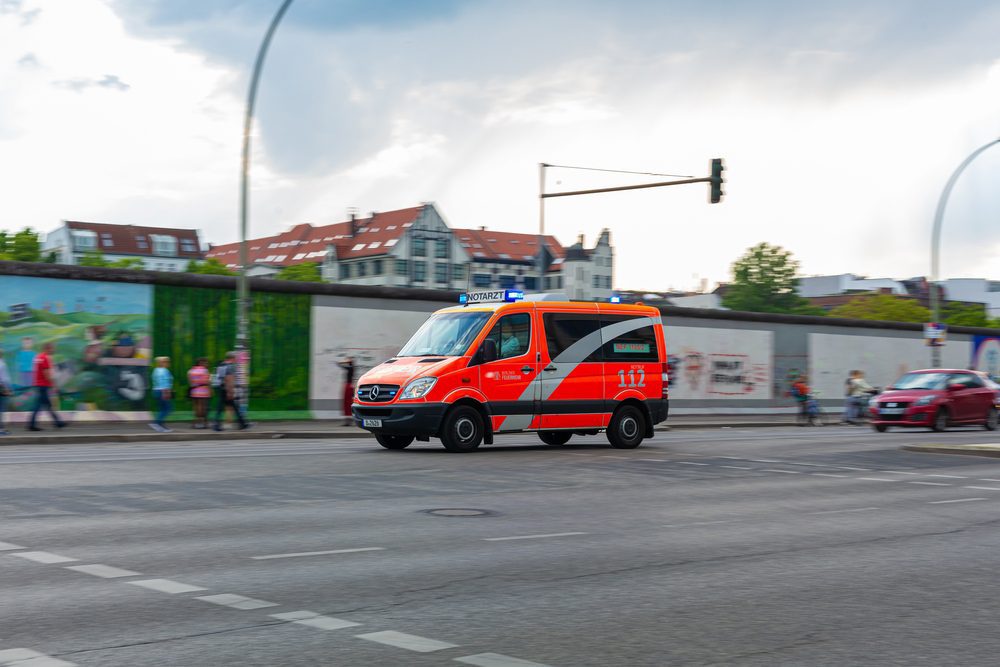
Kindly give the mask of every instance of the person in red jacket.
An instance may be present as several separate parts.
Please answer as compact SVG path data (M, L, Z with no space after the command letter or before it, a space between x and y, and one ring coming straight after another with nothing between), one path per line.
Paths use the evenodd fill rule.
M814 425L815 416L810 410L810 397L811 391L808 382L807 376L803 373L792 385L791 394L797 404L799 411L797 417L797 424L801 426L810 425Z

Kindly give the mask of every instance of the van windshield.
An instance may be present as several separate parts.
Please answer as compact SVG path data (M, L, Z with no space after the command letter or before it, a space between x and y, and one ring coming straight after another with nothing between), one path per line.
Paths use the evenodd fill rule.
M460 356L464 354L483 327L493 314L492 312L474 311L476 312L458 312L435 314L425 322L404 346L397 356L403 357L412 356Z

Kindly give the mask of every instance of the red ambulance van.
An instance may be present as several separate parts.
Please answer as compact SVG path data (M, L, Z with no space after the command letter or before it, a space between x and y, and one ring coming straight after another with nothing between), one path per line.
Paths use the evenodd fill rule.
M401 450L417 440L439 437L447 450L458 452L474 451L481 443L492 444L495 434L534 430L547 445L564 445L574 435L594 435L604 430L613 448L631 449L653 434L653 427L668 417L667 357L659 310L648 306L546 300L546 295L528 296L512 289L462 294L463 305L436 311L395 356L361 376L352 410L356 424L372 432L382 447Z

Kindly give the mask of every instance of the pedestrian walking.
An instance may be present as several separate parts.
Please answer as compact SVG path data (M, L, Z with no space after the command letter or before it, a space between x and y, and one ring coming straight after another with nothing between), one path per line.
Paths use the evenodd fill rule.
M28 430L33 431L39 431L44 430L37 426L37 416L44 410L50 414L57 428L64 428L66 424L53 409L51 393L54 388L52 372L52 355L54 351L54 346L51 342L43 345L41 353L35 355L33 359L33 371L32 384L35 391L35 405L30 420Z
M849 422L856 425L861 423L860 418L864 414L864 410L868 403L871 395L876 392L875 388L865 380L863 371L859 370L855 370L852 377L849 382L849 395L852 405L852 413Z
M217 385L218 398L214 429L216 431L222 431L227 408L231 409L237 421L241 430L249 428L250 424L245 418L236 403L237 390L236 383L236 352L228 352L224 361L217 368L215 374L215 381Z
M792 384L791 394L797 404L798 409L797 418L797 425L801 426L812 425L816 425L816 419L818 411L818 404L811 398L807 375L803 374Z
M169 369L170 361L169 357L162 356L155 359L157 365L152 374L152 387L157 409L157 415L155 421L149 425L154 430L164 433L172 432L169 428L165 426L164 421L172 410L173 386L173 377Z
M208 360L203 357L197 360L195 364L188 372L189 396L192 402L194 416L193 429L206 429L208 425L208 408L212 393L211 374L208 368Z
M355 389L353 380L354 374L354 360L349 356L337 363L345 371L342 408L344 418L343 423L344 426L351 426L354 422L352 410Z
M844 409L841 420L841 424L850 424L853 422L854 402L851 396L851 380L855 377L856 370L850 370L844 384Z
M13 380L1 353L0 351L0 436L10 435L4 426L3 417L7 399L13 395Z

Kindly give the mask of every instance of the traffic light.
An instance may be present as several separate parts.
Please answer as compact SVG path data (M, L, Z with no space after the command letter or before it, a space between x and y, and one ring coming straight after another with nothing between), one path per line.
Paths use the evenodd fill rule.
M722 187L724 183L723 172L725 168L721 158L714 158L711 162L710 203L719 203L722 199L724 195Z

